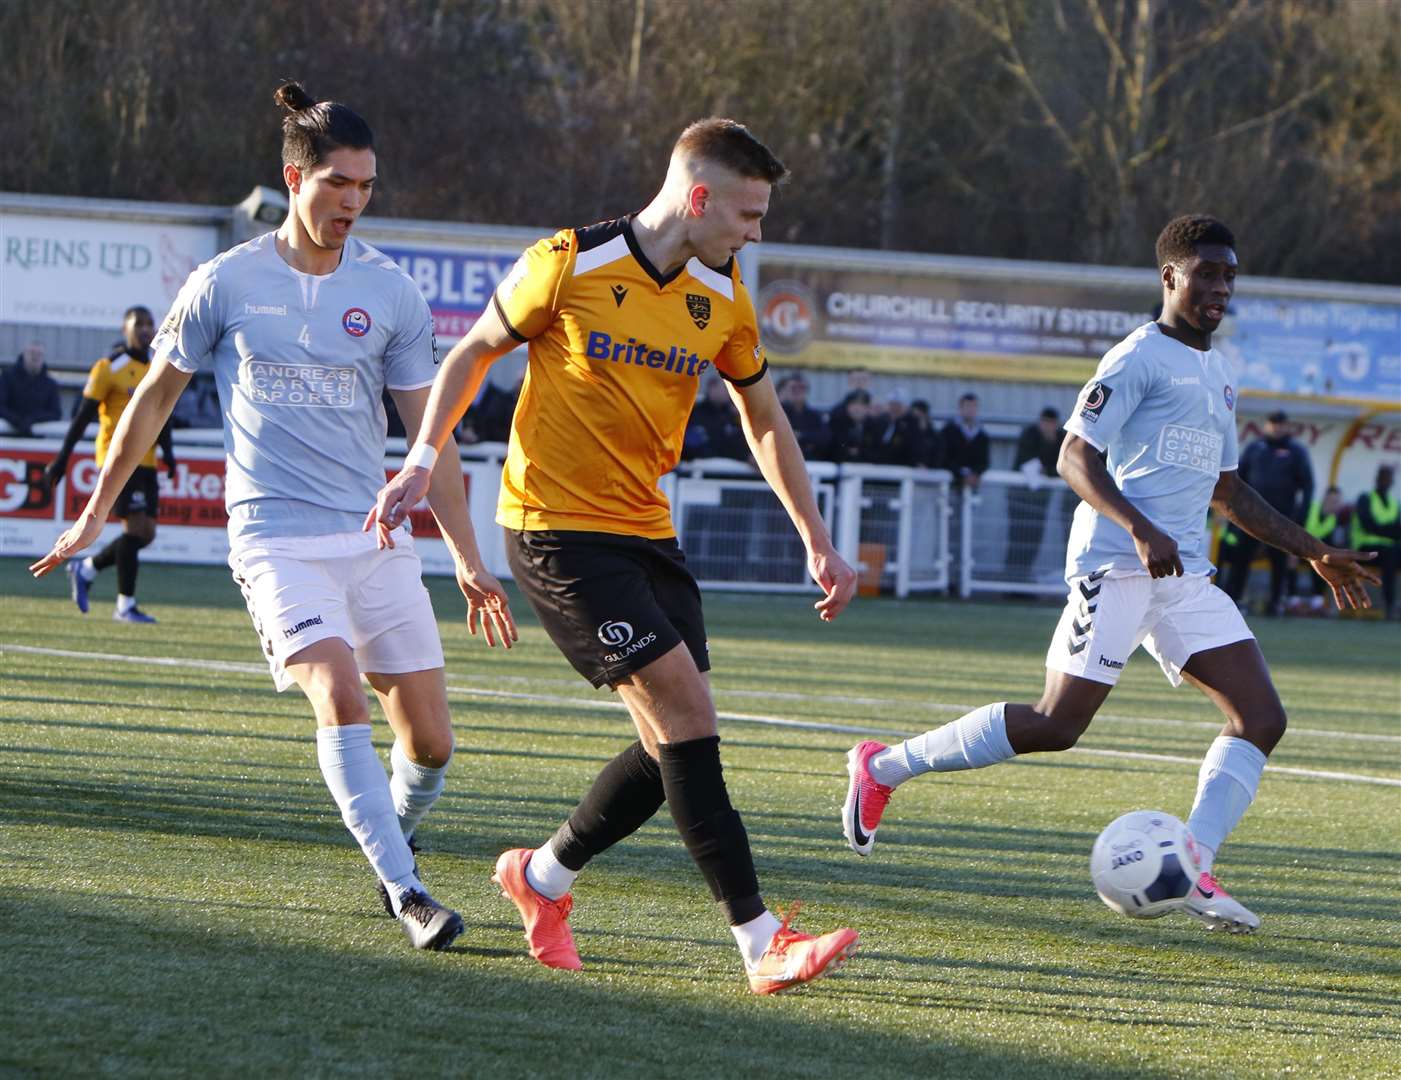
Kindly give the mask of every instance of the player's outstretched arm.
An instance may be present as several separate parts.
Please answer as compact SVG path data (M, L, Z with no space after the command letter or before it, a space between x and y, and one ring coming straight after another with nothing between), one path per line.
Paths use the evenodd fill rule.
M158 360L140 383L117 425L109 452L93 492L86 506L73 525L59 537L51 551L29 568L36 578L42 576L95 541L100 534L113 505L135 468L153 444L191 377L162 358Z
M479 623L488 646L495 647L498 638L508 650L518 637L506 594L498 580L486 569L477 544L464 488L460 461L455 441L450 433L443 452L432 469L427 498L446 544L453 557L459 586L466 600L469 632L477 636ZM419 430L429 395L427 387L416 390L392 390L391 394L407 430ZM381 525L380 534L383 542L393 547L392 536Z
M1183 575L1183 569L1176 541L1157 527L1131 503L1115 485L1099 452L1093 444L1073 433L1068 433L1061 447L1057 470L1076 495L1105 517L1123 527L1133 539L1140 561L1153 578Z
M1365 588L1365 583L1380 584L1379 574L1365 563L1375 558L1375 554L1332 547L1315 538L1302 527L1272 507L1234 471L1222 473L1213 494L1212 507L1253 537L1295 556L1307 560L1329 586L1338 609L1371 607L1371 602Z
M430 458L436 461L436 455L449 440L453 429L477 394L491 364L519 344L506 328L492 304L473 326L470 332L451 349L434 381L414 447L425 446L431 450ZM379 491L375 507L369 511L363 527L365 531L377 526L380 546L385 546L387 533L407 519L410 510L424 498L429 490L431 467L411 464L412 457L394 478Z
M746 440L763 476L782 503L798 531L807 551L809 573L825 593L814 606L823 621L831 621L848 605L856 589L856 573L836 551L815 499L803 457L770 378L764 377L746 387L727 386L741 418Z

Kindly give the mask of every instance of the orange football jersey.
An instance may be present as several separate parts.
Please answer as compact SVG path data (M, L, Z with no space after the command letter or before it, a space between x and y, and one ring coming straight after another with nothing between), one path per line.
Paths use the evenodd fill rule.
M733 259L719 270L693 259L669 275L660 274L638 247L629 217L578 229L566 229L530 247L497 289L493 302L509 333L529 345L527 372L513 420L496 521L517 531L584 530L662 538L676 535L667 500L658 488L658 479L676 465L700 380L711 370L740 387L760 380L768 369L752 304Z
M96 439L95 456L98 466L104 464L117 423L140 382L149 370L149 363L135 359L123 352L113 357L104 357L93 363L82 396L98 401L99 432ZM140 465L154 468L156 464L154 445L140 461Z

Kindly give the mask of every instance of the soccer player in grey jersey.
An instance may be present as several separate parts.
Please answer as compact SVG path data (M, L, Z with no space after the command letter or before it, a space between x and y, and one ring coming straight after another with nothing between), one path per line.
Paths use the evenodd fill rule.
M365 535L360 522L384 480L385 418L381 393L388 388L410 432L420 424L437 366L431 312L413 282L382 254L349 234L372 194L376 165L372 134L364 120L343 104L313 101L297 83L280 87L276 99L284 108L283 171L291 206L282 227L223 253L191 274L156 338L154 366L125 411L95 490L81 517L31 569L39 576L96 540L115 498L195 371L213 367L224 418L231 568L243 592L279 690L300 685L316 712L319 764L343 818L379 877L381 899L417 948L442 949L464 929L460 916L434 901L420 882L411 842L416 826L441 792L453 745L437 628L410 535ZM447 452L432 473L428 501L455 562L472 632L509 646L516 632L502 587L485 569L475 543L457 454ZM396 736L389 778L373 747L362 671L376 694Z
M1156 659L1173 686L1187 680L1204 692L1223 713L1226 724L1204 759L1188 824L1201 852L1202 869L1182 908L1211 928L1250 933L1260 920L1221 889L1211 872L1217 851L1253 800L1267 756L1284 733L1286 718L1260 650L1233 602L1211 584L1204 525L1209 506L1261 540L1306 560L1331 587L1338 607L1369 605L1363 582L1376 580L1362 553L1330 547L1272 508L1238 477L1234 373L1210 344L1233 292L1237 266L1233 234L1213 217L1183 216L1170 221L1156 241L1163 299L1161 319L1138 328L1104 357L1068 422L1057 470L1080 498L1067 553L1068 601L1048 652L1045 689L1037 705L994 703L892 748L867 740L850 750L843 830L852 849L866 856L893 788L917 774L988 767L1019 754L1069 749L1084 732L1140 643Z

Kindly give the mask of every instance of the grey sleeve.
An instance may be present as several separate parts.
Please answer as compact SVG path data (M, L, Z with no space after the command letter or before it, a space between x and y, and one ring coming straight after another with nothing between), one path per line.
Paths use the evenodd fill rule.
M409 278L404 276L396 326L384 353L385 387L392 390L413 390L431 385L437 373L439 361L432 313L423 295Z
M196 269L186 281L165 319L152 345L153 359L164 358L179 370L192 374L211 365L213 351L223 333L223 316L217 293L217 278L208 263Z

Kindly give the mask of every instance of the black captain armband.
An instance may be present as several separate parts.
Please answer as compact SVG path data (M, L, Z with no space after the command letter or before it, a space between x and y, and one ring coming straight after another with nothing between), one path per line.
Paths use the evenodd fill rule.
M762 379L768 372L768 363L765 358L760 369L752 375L742 379L735 379L731 377L717 367L715 369L718 374L737 388L744 388L753 385Z
M503 326L512 338L523 344L528 343L528 339L519 332L513 325L506 314L497 295L493 293L492 303Z

